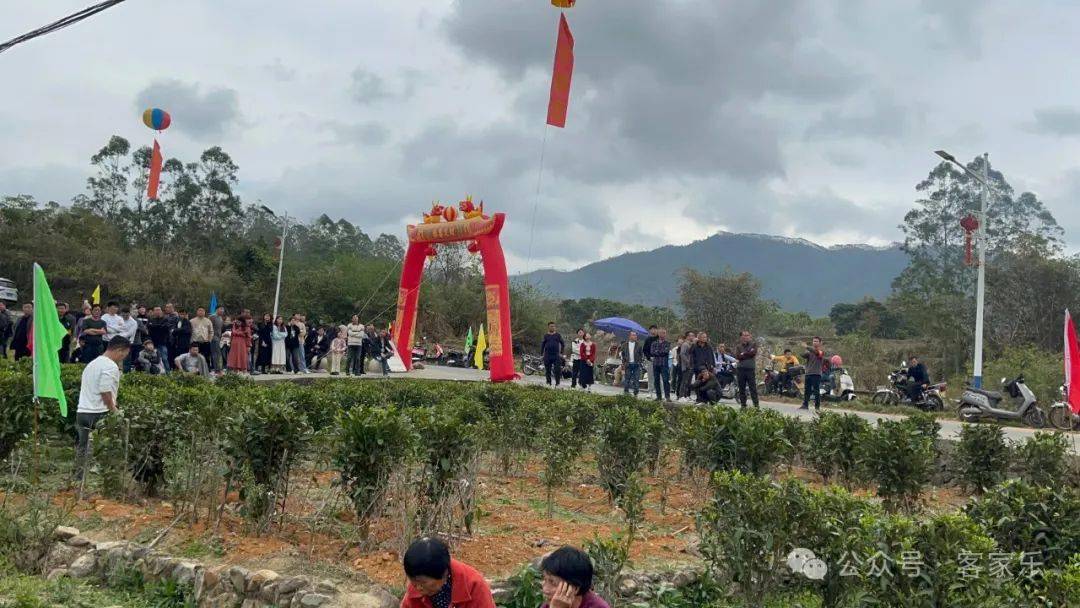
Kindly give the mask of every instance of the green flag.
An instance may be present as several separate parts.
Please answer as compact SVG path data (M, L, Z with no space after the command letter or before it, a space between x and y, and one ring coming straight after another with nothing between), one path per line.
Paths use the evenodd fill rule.
M465 354L467 358L468 353L472 346L474 341L473 332L470 325L466 338L465 347Z
M32 324L33 336L33 362L34 396L56 399L59 404L61 415L67 417L67 403L61 379L59 351L67 331L59 320L56 305L42 268L34 263L34 304Z

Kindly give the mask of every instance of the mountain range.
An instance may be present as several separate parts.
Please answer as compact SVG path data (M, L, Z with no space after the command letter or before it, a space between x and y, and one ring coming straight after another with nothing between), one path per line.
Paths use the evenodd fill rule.
M752 273L761 283L763 297L779 304L782 309L792 312L806 312L813 316L825 316L835 303L855 302L867 297L882 299L890 294L892 280L907 266L908 258L898 244L882 247L859 245L820 246L806 240L764 235L720 232L705 239L681 246L671 245L648 251L627 253L569 271L539 270L516 276L513 280L528 282L557 297L574 299L594 297L644 305L678 307L680 269L690 268L703 273L718 273L724 270Z

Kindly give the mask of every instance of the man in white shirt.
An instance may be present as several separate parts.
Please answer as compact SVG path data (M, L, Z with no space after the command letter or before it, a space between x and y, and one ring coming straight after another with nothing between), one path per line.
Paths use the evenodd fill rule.
M121 373L118 364L128 356L130 351L130 342L122 336L116 336L108 342L105 352L87 365L82 374L76 420L78 435L75 464L75 479L77 483L83 481L86 460L89 454L90 438L91 432L101 420L111 412L118 412L117 399Z
M107 303L106 313L101 316L101 320L105 321L106 327L106 333L103 340L107 343L114 337L121 335L123 321L119 314L119 306L115 301Z
M118 335L123 337L128 340L131 344L129 355L123 362L123 370L125 373L131 370L141 349L141 347L136 339L139 329L139 323L137 319L131 316L131 310L128 306L121 309L120 316L121 320Z

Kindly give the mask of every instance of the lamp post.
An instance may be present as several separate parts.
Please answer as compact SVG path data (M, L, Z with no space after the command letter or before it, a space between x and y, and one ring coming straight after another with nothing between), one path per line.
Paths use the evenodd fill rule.
M288 225L288 218L287 211L281 219L283 224L279 255L279 260L272 317L272 322L277 320L278 313L282 276L283 262L285 250ZM265 205L261 205L262 210L271 216L277 218L275 212Z
M956 165L981 184L980 206L978 234L978 259L974 358L972 385L976 388L982 388L985 282L986 246L985 242L986 226L986 209L990 195L989 168L988 153L983 155L982 175L977 174L961 163L952 155L942 150L938 150L934 153L946 161Z

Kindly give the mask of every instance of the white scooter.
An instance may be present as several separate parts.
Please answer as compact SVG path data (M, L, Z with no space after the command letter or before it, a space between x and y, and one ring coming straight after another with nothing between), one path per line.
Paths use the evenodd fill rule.
M1042 410L1038 405L1036 396L1025 384L1023 374L1010 381L1006 378L1001 378L1005 393L974 388L966 387L958 403L958 411L960 419L965 422L974 422L982 419L1019 420L1034 428L1043 428L1046 424L1046 418ZM1004 401L1007 395L1012 401L1013 408L1008 407Z
M821 398L830 401L850 401L856 398L854 383L852 377L844 367L834 367L830 373L822 378L820 390Z

